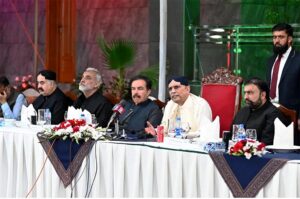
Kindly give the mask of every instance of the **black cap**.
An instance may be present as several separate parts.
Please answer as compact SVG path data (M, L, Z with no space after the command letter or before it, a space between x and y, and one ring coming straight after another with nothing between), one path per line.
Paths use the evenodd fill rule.
M173 80L177 82L180 82L182 86L183 85L188 86L189 84L189 83L188 79L184 76L179 76L177 77L171 77L173 78L169 79L168 84Z
M39 72L38 75L41 75L45 77L45 79L49 80L53 80L56 81L56 73L50 70L43 70Z

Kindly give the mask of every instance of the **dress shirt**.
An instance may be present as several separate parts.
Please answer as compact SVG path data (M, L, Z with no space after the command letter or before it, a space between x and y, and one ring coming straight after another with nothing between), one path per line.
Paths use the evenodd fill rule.
M27 102L25 96L23 94L19 94L13 107L13 110L12 110L7 102L1 105L1 107L4 117L7 118L13 119L20 120L20 115L22 107L22 105L23 105L27 106Z
M278 89L282 73L283 70L288 57L290 53L292 48L290 46L287 51L283 54L281 58L279 67L278 74L276 89L276 96L273 100L272 98L272 102L274 102L278 103L279 99L279 87ZM278 55L273 65L272 70L272 72L271 77L272 77L274 66L274 64L275 64L277 59L278 59Z

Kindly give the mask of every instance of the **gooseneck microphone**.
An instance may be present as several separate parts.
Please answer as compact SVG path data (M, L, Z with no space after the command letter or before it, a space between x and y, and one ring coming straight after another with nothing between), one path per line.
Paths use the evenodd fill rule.
M125 111L124 107L126 102L123 98L118 105L117 103L112 109L113 113L111 117L110 118L110 119L106 128L108 128L110 125L118 115L123 114Z

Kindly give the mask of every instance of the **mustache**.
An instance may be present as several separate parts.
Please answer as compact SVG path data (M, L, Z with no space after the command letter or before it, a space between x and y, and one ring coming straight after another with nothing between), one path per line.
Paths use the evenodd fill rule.
M38 91L43 92L44 92L44 89L42 88L38 88Z
M137 94L135 94L131 97L136 98L141 98L141 96Z

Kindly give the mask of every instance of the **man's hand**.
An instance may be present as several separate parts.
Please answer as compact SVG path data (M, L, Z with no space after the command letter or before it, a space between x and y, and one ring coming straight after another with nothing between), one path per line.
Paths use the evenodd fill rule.
M154 136L156 135L156 133L155 129L152 124L148 121L147 122L147 127L145 128L145 132Z
M0 91L0 103L3 104L7 102L7 95L6 91L2 91L1 93Z

